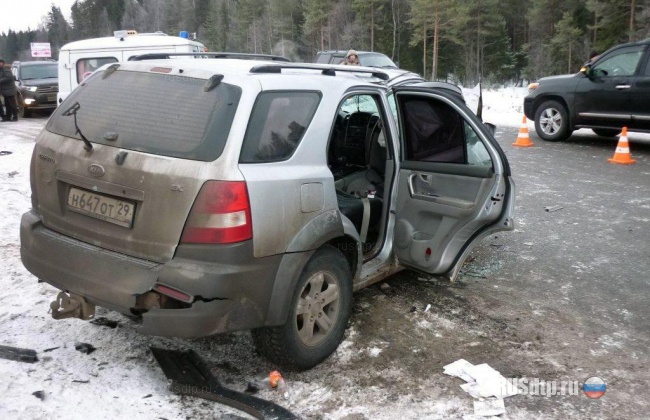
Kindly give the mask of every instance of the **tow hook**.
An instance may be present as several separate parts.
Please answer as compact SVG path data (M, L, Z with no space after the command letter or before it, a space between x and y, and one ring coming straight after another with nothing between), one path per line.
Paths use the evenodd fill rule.
M79 318L83 320L86 320L94 318L95 312L95 305L87 301L84 297L70 293L70 295L64 292L60 292L57 296L56 300L50 303L50 307L52 311L51 315L56 320L68 318Z

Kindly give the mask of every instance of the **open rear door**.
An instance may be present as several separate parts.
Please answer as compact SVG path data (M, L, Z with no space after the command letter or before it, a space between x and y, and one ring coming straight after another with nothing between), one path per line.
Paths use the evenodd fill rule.
M419 87L400 87L394 89L399 119L401 154L396 205L396 223L394 237L395 252L400 263L411 268L434 275L446 275L453 280L472 247L485 236L496 231L513 229L514 197L515 192L508 163L504 153L483 124L459 99L439 90Z

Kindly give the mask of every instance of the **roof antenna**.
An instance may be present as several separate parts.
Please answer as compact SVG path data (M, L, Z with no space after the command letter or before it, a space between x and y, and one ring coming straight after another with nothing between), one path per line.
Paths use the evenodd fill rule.
M482 113L483 104L482 93L482 81L480 75L479 77L479 98L478 103L477 110L476 114L480 121L483 122Z

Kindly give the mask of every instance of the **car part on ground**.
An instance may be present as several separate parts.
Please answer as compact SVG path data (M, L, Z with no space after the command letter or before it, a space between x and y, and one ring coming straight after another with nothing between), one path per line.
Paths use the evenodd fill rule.
M549 141L559 141L567 139L575 129L590 128L597 134L606 137L614 137L625 126L631 131L650 132L650 103L647 99L650 95L650 38L642 41L618 45L610 49L585 65L578 74L546 77L529 86L530 92L524 99L524 113L530 119L534 119L537 133L542 139Z
M77 87L51 117L36 141L31 164L32 208L21 220L21 259L30 272L63 292L53 305L55 315L89 318L96 304L139 320L144 334L179 337L197 337L240 330L253 330L260 352L282 366L300 371L315 366L338 348L350 315L351 293L407 268L454 281L471 249L490 233L513 229L515 187L506 155L485 125L468 109L455 86L424 82L420 76L403 70L235 59L166 58L105 64Z
M31 349L26 349L15 347L0 345L0 358L10 360L23 362L28 363L34 363L38 361L37 355L35 350Z
M211 370L195 351L191 350L181 351L163 349L151 347L151 351L167 378L171 381L170 390L176 394L193 396L217 402L245 412L258 419L294 420L299 418L283 407L269 401L223 387L216 376L214 376Z

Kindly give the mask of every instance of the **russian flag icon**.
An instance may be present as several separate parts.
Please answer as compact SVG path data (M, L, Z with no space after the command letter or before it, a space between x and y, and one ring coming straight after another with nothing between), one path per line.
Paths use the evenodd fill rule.
M606 384L601 378L597 377L590 377L584 382L583 386L583 390L586 396L593 399L597 399L603 396L606 390Z

